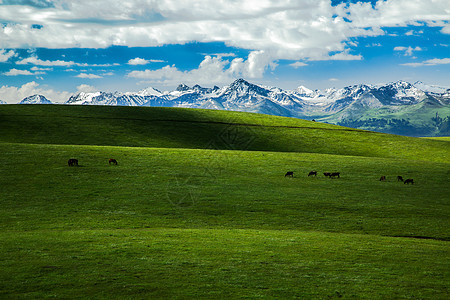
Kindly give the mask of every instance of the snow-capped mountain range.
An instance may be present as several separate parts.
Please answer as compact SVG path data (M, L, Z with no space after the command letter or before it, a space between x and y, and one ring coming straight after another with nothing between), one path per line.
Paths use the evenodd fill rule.
M139 106L200 108L209 109L241 111L318 120L338 124L346 120L360 120L374 118L386 118L390 113L390 118L398 118L405 111L414 119L414 112L432 108L428 115L438 113L445 118L450 114L450 88L427 85L421 82L410 83L402 81L378 85L371 85L359 84L338 89L314 90L301 86L294 90L285 90L275 87L270 87L254 84L239 78L228 86L221 87L205 88L198 85L191 87L181 84L173 91L160 91L151 87L145 89L138 92L94 92L88 93L82 92L72 95L64 104L90 105ZM20 103L50 104L51 102L41 95L35 95L23 99Z
M294 117L321 117L349 110L348 114L342 114L342 117L351 115L355 108L377 108L388 106L414 105L428 99L439 105L445 106L449 104L450 94L450 89L434 86L428 86L421 82L417 82L413 84L404 81L400 81L383 85L356 85L338 89L331 88L324 91L312 90L302 86L293 91L283 90L279 88L256 85L242 79L238 79L228 86L208 88L204 88L198 85L191 87L181 84L173 91L162 92L153 88L148 88L135 93L128 92L124 93L119 92L111 93L107 92L79 93L70 97L66 104L91 105L153 106L199 108L253 112Z

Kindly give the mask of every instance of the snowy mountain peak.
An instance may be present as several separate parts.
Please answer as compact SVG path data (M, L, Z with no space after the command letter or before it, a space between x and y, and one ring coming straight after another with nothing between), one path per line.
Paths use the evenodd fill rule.
M258 94L256 95L267 96L270 92L270 91L257 85L250 83L245 80L241 78L236 80L227 88L226 93L230 93L236 95L234 96L239 97L253 95Z
M299 86L296 90L297 93L302 96L308 96L313 97L317 92L307 88L308 87L303 86Z
M247 88L254 85L245 80L241 78L240 78L231 83L229 87L232 89L236 90L239 89L249 89Z
M176 91L183 92L181 91L186 91L190 90L189 86L188 86L184 84L180 84L176 89Z
M46 98L45 96L36 94L35 95L29 96L23 99L19 104L52 104L52 102L47 99Z
M392 86L393 88L400 89L411 89L409 88L413 87L411 83L401 80L394 82L387 85L388 86Z
M158 90L152 87L148 87L148 88L142 90L137 93L137 95L144 96L156 96L158 97L162 95L162 93ZM130 95L133 93L128 93L126 94Z

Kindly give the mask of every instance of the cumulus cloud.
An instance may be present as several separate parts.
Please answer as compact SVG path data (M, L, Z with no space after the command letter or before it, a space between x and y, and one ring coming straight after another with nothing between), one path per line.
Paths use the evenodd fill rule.
M150 61L142 58L136 57L138 58L130 59L128 62L129 65L145 65L150 63Z
M60 103L66 102L71 95L72 94L64 91L62 92L49 89L42 88L34 80L25 84L20 87L10 86L5 85L5 86L0 87L0 99L5 101L10 104L16 103L20 102L23 98L36 94L40 94L45 96L45 97L53 102Z
M50 68L43 68L34 66L34 67L31 68L32 71L51 71L54 69Z
M270 68L273 69L277 65L271 61L271 56L263 51L254 51L249 54L247 60L240 58L236 58L230 61L219 56L215 57L211 56L205 56L204 60L199 64L198 68L188 71L181 71L174 65L168 65L162 68L154 70L133 71L126 76L146 80L147 83L155 83L167 85L173 85L182 82L189 84L226 84L239 77L252 78L261 78L266 69Z
M3 50L0 50L0 62L4 62L8 61L11 57L17 56L17 55L13 50L9 50L8 53L5 49L1 49Z
M93 74L81 73L77 75L74 77L82 78L91 79L95 79L104 78L101 76Z
M159 60L151 59L149 60L137 57L133 59L130 59L128 62L129 65L145 65L150 63L161 62L166 62L163 60Z
M353 25L359 27L393 27L410 25L421 26L425 22L448 22L450 19L450 10L447 0L388 0L384 1L378 1L373 8L371 3L363 2L358 2L350 5L342 4L338 6L337 10L340 15L346 12L348 20L351 20Z
M68 67L72 66L87 67L107 67L116 66L120 65L118 63L98 64L77 63L73 61L56 60L52 61L48 60L42 60L35 56L31 56L18 61L17 60L16 64L21 65L29 65L27 64L42 66Z
M24 75L28 76L39 75L45 74L45 72L38 71L34 72L31 72L27 70L21 70L13 68L9 71L4 73L3 74L7 76L13 76Z
M422 62L414 63L405 63L400 65L413 67L428 66L432 66L446 64L450 64L450 58L444 58L440 59L436 58L434 59L430 59Z
M65 48L71 47L104 48L113 45L130 46L159 46L167 44L181 44L193 41L202 42L223 42L230 46L251 50L262 50L271 55L273 61L280 59L298 60L311 58L317 60L336 59L342 56L348 59L359 59L358 55L338 55L333 58L328 53L344 53L352 37L385 35L382 27L402 26L434 22L435 26L441 25L443 32L447 32L450 13L447 0L395 0L378 1L374 7L369 3L344 3L333 7L329 0L275 0L223 1L208 0L188 1L167 0L157 1L112 1L108 0L94 1L83 0L75 1L62 0L53 2L52 6L29 6L26 10L11 6L3 6L0 12L0 19L6 21L4 26L0 30L0 47L9 48L28 48L32 47ZM34 23L42 25L39 29L32 28Z
M16 62L16 64L21 65L31 64L35 65L44 66L70 66L75 65L75 62L71 61L64 61L60 60L52 61L46 60L46 61L38 59L37 57L33 56L26 58Z
M77 92L87 92L85 93L94 92L98 90L93 86L85 84L80 84L82 85L77 86Z
M301 67L306 66L308 65L306 63L299 61L297 61L291 64L288 64L291 66L297 69L297 68Z
M441 27L441 33L450 34L450 10L447 0L379 0L376 4L350 1L332 7L330 0L265 0L229 1L204 0L190 1L169 0L151 1L134 0L126 1L101 0L97 1L85 0L73 1L51 1L52 5L29 5L24 9L19 9L15 6L2 6L0 17L4 24L0 29L0 48L104 48L112 46L147 47L175 44L219 42L229 46L248 50L251 54L247 60L237 58L227 62L223 58L228 56L212 55L211 61L191 72L180 71L174 66L153 70L131 72L128 76L152 76L158 72L168 78L201 76L196 72L210 72L215 68L219 73L218 80L240 74L253 78L260 76L266 69L275 67L277 60L292 60L294 67L300 67L299 62L334 60L360 60L364 58L351 48L358 47L354 40L359 37L371 37L385 35L384 27L431 26ZM32 56L17 63L44 66L89 66L65 60L45 61ZM154 61L137 57L128 61L128 65L146 65ZM412 57L416 48L402 50L405 55ZM78 77L95 79L98 75L82 73Z
M413 55L413 51L420 51L424 50L422 48L417 46L418 47L413 48L410 46L406 47L400 46L396 46L398 47L394 47L394 51L404 51L404 56L411 56Z

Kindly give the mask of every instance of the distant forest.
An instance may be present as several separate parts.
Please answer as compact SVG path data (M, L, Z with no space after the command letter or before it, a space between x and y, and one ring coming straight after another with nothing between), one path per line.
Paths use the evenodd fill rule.
M336 124L339 125L349 127L382 132L387 133L411 136L450 136L450 117L448 116L443 118L437 115L431 118L430 121L419 125L411 123L409 120L401 119L385 119L371 118L363 120L344 119Z

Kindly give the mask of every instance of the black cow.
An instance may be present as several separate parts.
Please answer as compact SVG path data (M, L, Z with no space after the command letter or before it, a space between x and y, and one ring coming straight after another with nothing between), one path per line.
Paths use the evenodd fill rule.
M402 177L403 176L397 176L397 181L402 181L403 182L404 181Z
M109 164L112 165L110 164L118 165L117 160L115 159L111 159L113 158L109 159Z
M331 173L329 172L325 172L323 173L325 177L330 177L331 175Z
M78 166L78 160L76 159L69 159L68 162L68 166Z
M293 171L288 171L285 175L285 177L293 177L294 173Z
M331 178L335 178L336 177L340 178L340 172L336 172L332 173L328 176Z
M414 183L413 179L406 179L404 182L404 184L410 184L408 183L414 184Z
M317 171L310 171L308 175L309 176L317 176Z
M386 181L386 176L381 176L379 180L382 181Z

